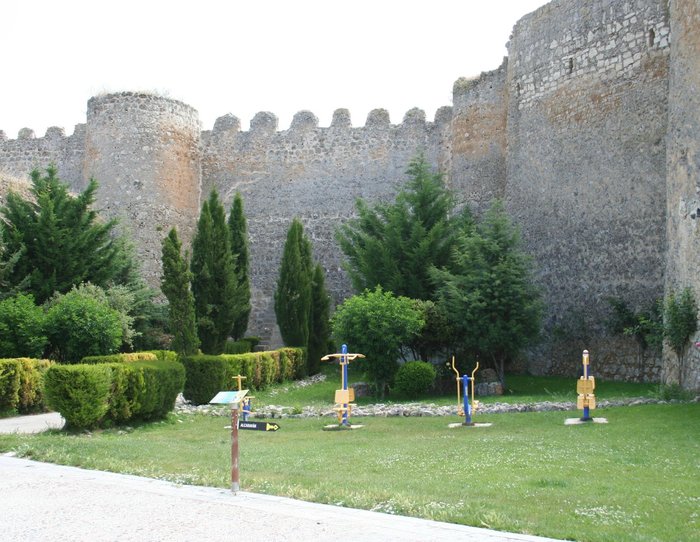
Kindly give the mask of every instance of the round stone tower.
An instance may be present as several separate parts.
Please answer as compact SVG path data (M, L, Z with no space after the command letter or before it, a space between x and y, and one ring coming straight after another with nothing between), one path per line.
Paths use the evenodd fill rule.
M161 273L161 242L172 226L177 228L178 234L185 245L190 243L199 211L201 171L200 158L200 125L197 111L184 103L148 93L123 92L94 97L88 101L86 136L86 149L83 176L85 181L92 177L99 182L95 207L104 215L119 218L121 230L134 239L144 276L150 286L158 287Z

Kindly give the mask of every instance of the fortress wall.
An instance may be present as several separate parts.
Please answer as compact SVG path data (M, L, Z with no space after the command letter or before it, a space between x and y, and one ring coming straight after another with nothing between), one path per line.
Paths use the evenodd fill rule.
M330 128L319 128L316 117L310 112L297 113L289 129L277 132L277 118L270 113L259 113L254 118L249 132L240 132L240 122L233 116L221 117L216 123L213 131L203 134L203 192L205 196L213 186L218 190L228 209L236 190L242 194L249 227L253 291L253 310L248 332L268 336L275 322L272 298L275 287L286 234L292 219L299 216L313 245L315 257L325 268L327 286L336 303L352 293L348 278L341 267L341 255L334 238L335 228L355 214L354 202L359 197L373 202L391 200L406 179L405 171L410 160L422 151L431 164L444 164L445 155L439 147L449 128L449 110L441 110L437 123L426 122L424 112L415 109L408 112L401 125L392 125L385 109L370 112L365 127L352 128L348 110L336 110Z
M96 204L107 216L120 218L122 226L134 239L141 260L144 276L150 285L157 286L160 280L162 240L172 226L177 227L179 236L186 245L190 242L199 212L200 176L200 129L197 111L184 103L149 94L125 92L94 97L88 103L83 181L94 176L100 183Z
M0 169L6 174L28 180L30 172L35 169L43 171L51 164L57 165L59 177L73 189L78 190L82 183L82 165L84 157L85 133L85 124L80 124L75 127L74 133L70 136L66 136L63 128L57 127L48 128L44 137L36 138L33 130L26 128L20 130L17 139L9 139L0 131Z
M507 108L506 83L507 62L505 59L503 65L496 70L486 73L475 79L460 79L455 82L453 89L453 114L450 145L451 160L449 172L451 188L457 193L460 200L478 212L485 210L494 198L503 198L506 179L506 130Z
M669 127L667 139L667 222L668 252L666 282L667 293L687 287L693 287L696 300L700 300L700 269L698 265L700 250L700 141L698 137L700 129L700 5L697 0L674 0L671 4L671 60L670 67L668 115ZM687 388L700 390L700 350L691 346L687 354L688 370L683 376ZM665 372L664 379L670 382L679 382L675 356L672 352L665 352ZM700 341L700 333L696 333L693 342Z
M535 357L531 369L541 373L571 373L580 362L580 350L590 349L597 374L618 378L631 378L637 370L636 350L631 340L628 351L605 338L604 320L609 312L608 296L619 296L637 309L662 296L665 252L665 146L669 44L669 22L664 3L653 0L594 0L583 2L556 0L518 21L509 44L508 83L509 98L506 206L522 229L525 247L534 256L538 280L543 289L546 305L545 336L551 337L547 346ZM650 361L644 371L646 378L657 379L660 368L658 361ZM556 337L566 334L580 339L557 345Z

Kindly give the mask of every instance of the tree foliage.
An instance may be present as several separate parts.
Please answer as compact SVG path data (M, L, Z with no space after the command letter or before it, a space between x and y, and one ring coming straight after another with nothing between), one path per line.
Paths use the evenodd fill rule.
M0 302L0 358L17 358L21 357L40 358L43 354L44 348L47 342L47 338L44 332L44 324L45 318L43 309L35 304L32 294L18 294Z
M12 264L8 279L12 286L19 285L28 278L28 291L34 295L37 303L41 304L56 292L65 293L78 284L88 281L103 287L125 270L125 257L120 242L111 235L116 221L99 222L95 211L90 208L94 201L98 183L92 178L84 192L75 197L69 194L67 187L58 179L56 167L49 166L44 177L37 169L31 173L33 201L26 200L14 193L8 194L7 201L1 212L5 223L1 233L8 258L16 257Z
M407 184L398 194L394 203L369 206L361 199L356 202L357 218L349 221L338 230L337 237L341 249L347 258L346 268L356 290L371 289L378 285L399 295L420 299L434 299L435 286L430 279L429 270L431 266L442 268L448 266L454 245L460 232L471 229L472 223L471 215L466 207L461 213L455 213L455 200L451 192L446 188L441 173L432 173L423 156L419 156L410 163L407 174L410 178Z
M515 357L522 348L534 340L539 334L542 307L538 290L533 285L530 274L530 260L519 247L519 234L506 215L500 202L495 201L474 231L461 235L452 256L451 269L432 269L431 274L438 289L438 300L467 353L492 363L503 381L505 363Z
M685 369L685 353L691 337L697 330L698 308L693 292L690 288L684 288L679 295L671 291L664 304L663 323L663 331L664 339L676 355L678 366L678 383L682 388Z
M113 354L119 350L123 339L123 315L110 306L106 294L97 287L93 288L77 287L64 294L57 293L47 304L46 321L46 332L49 342L49 357L63 363L78 363L84 356Z
M194 299L190 285L192 276L187 261L187 256L183 257L181 253L181 243L178 238L176 229L172 228L162 244L162 259L163 273L161 281L161 289L169 304L169 322L173 337L171 348L178 353L184 355L196 354L199 345L199 340L197 333Z
M312 375L320 372L320 358L329 352L327 352L330 335L330 297L325 286L325 278L323 270L320 264L316 264L313 275L311 289L310 317L309 318L309 334L307 360L307 364L308 374Z
M251 294L250 279L249 275L250 269L247 228L247 224L243 210L243 201L240 193L236 193L228 221L228 225L231 237L231 250L233 258L234 272L237 283L237 300L239 307L232 327L231 334L234 340L238 340L244 336L247 329L251 306L250 302Z
M338 341L348 344L351 351L361 353L366 356L361 365L379 397L383 398L387 388L392 382L398 368L398 361L401 351L421 329L424 324L422 312L411 299L396 295L377 286L374 290L366 290L361 294L349 298L337 308L332 320L333 332Z
M277 321L285 345L307 347L309 338L309 322L311 303L311 281L312 261L310 241L305 237L301 222L295 218L289 228L284 248L277 288L274 295L274 304Z
M192 246L191 271L193 275L192 290L194 297L198 334L203 352L210 354L218 354L223 352L225 342L231 331L235 320L239 313L238 294L233 259L230 246L230 235L226 222L224 209L215 190L212 190L208 199L202 206L201 212Z

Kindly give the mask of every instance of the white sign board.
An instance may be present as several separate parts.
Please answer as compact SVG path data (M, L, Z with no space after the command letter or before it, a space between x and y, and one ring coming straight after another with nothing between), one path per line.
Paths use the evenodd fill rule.
M208 403L213 404L237 404L241 402L249 390L240 390L236 391L221 391Z

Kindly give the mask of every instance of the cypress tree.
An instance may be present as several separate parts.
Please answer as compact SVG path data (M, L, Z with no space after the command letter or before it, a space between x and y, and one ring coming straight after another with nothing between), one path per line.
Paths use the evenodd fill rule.
M183 258L181 254L181 243L178 238L176 229L172 228L162 244L162 257L163 273L161 283L161 290L168 300L169 304L169 318L170 328L173 334L172 349L180 354L186 355L195 354L200 343L197 334L194 301L194 297L190 288L190 283L192 275L188 267L187 257Z
M192 255L191 270L193 275L192 290L195 300L195 310L202 351L209 354L218 354L222 352L226 341L231 331L236 313L237 296L233 262L230 245L230 237L225 218L225 213L216 191L212 190L208 200L203 204L192 247Z
M247 329L251 307L250 300L251 296L249 272L249 258L247 228L246 220L243 211L243 203L240 193L236 193L229 218L228 225L231 237L231 250L234 262L234 273L236 278L238 295L237 296L237 312L231 332L232 337L237 340L243 337Z
M308 374L312 375L320 372L320 358L327 353L328 343L330 335L330 324L329 320L330 312L330 298L325 286L325 279L323 269L320 264L316 264L312 280L310 313L309 334L307 362Z
M288 231L282 261L280 267L280 274L274 297L274 304L277 321L285 345L307 347L309 335L309 320L311 299L310 254L311 256L310 242L304 238L302 225L298 219L294 219Z

